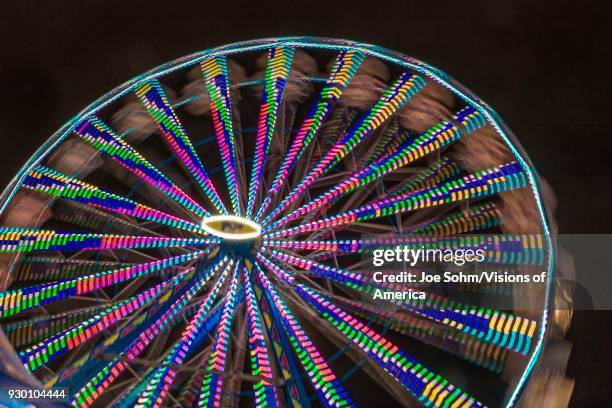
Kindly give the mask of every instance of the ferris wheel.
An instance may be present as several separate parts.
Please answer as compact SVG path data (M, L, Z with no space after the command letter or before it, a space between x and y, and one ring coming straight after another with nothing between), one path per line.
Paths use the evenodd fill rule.
M533 166L507 127L490 107L445 73L411 57L371 45L342 40L295 37L251 41L219 47L172 61L114 89L70 120L42 146L11 182L0 198L0 325L27 377L44 387L69 387L68 403L74 406L289 406L420 406L453 407L510 406L516 404L537 362L548 325L554 255L549 221ZM517 295L515 285L459 285L457 290L425 289L426 299L372 299L373 292L394 289L394 284L375 281L366 264L374 250L403 246L436 248L450 245L484 249L489 263L509 275L535 267L548 273L540 292ZM489 299L511 299L503 308Z

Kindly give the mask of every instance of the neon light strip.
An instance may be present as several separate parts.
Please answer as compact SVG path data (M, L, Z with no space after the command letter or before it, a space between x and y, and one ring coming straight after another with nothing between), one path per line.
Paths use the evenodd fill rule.
M164 137L182 163L188 170L195 179L197 183L216 209L222 213L227 215L227 210L221 201L216 190L185 131L174 111L162 87L156 78L144 83L135 89L135 93L141 102L146 108L158 125Z
M217 408L221 407L221 399L224 377L218 374L218 372L224 372L226 363L230 339L230 335L232 320L237 294L239 279L239 264L234 269L229 292L226 297L226 301L216 335L209 358L207 368L207 372L202 385L198 406L212 408Z
M456 141L462 136L458 128L450 122L445 121L440 124L434 126L414 141L410 140L397 150L382 157L370 165L363 168L345 179L324 193L268 227L267 230L282 227L297 218L331 204L347 194L372 182L379 180L386 175L396 170L437 151ZM463 109L477 113L472 107ZM463 110L454 116L462 115Z
M285 331L289 337L290 342L303 368L306 372L316 391L321 401L332 407L351 407L355 406L350 397L327 363L286 305L261 269L259 264L255 264L256 274L258 280L272 301L274 307L279 313Z
M243 267L243 279L245 283L246 307L249 331L249 336L251 367L251 372L253 376L262 378L253 385L255 402L255 407L278 407L278 398L276 392L276 388L272 385L273 375L268 352L268 348L263 333L261 319L259 313L257 302L251 282L248 269Z
M259 116L255 150L248 195L247 218L251 217L257 196L270 146L274 132L279 109L289 74L294 52L293 48L283 46L269 49L267 66L265 74L265 80Z
M150 380L145 389L141 394L135 407L142 408L156 406L163 406L168 396L168 393L173 383L177 372L176 368L182 365L196 336L198 335L207 319L211 307L218 294L221 290L228 274L234 262L230 260L221 276L216 281L212 289L206 296L204 300L176 343L170 349L158 368L149 376ZM235 267L239 269L239 261ZM213 275L217 272L214 270Z
M220 242L217 238L181 238L153 236L139 236L93 233L78 233L48 230L43 230L13 227L0 227L0 252L19 252L23 253L45 251L69 251L94 250L137 249L182 247L201 247Z
M302 194L320 177L332 168L339 162L361 142L415 95L425 85L425 81L422 77L407 73L403 73L393 85L384 92L382 96L370 110L352 126L300 182L266 218L263 224L268 224Z
M242 211L238 189L238 184L236 154L234 142L232 105L230 93L229 78L226 56L219 56L206 59L201 62L201 66L206 88L210 101L211 113L219 147L222 158L223 166L234 214L241 215Z
M202 251L190 253L149 262L73 278L68 280L38 285L7 291L0 293L0 317L4 318L43 305L71 297L93 292L99 289L128 280L147 275L180 265L197 258L202 255Z
M426 168L389 190L369 201L366 205L374 205L387 198L393 196L404 194L428 187L435 187L441 182L446 180L454 176L459 176L461 169L457 164L452 162L446 158L442 158ZM332 231L325 231L317 235L317 238L321 239L333 236ZM318 214L313 212L302 220L303 223L308 222ZM336 233L342 229L342 226L334 231ZM321 255L317 255L319 258Z
M325 298L304 285L297 285L296 292L326 319L330 323L349 339L356 346L376 363L386 371L422 403L427 406L444 407L452 406L471 407L483 407L483 405L457 387L451 384L446 380L423 366L407 353L362 322L340 308L332 304ZM450 405L458 401L462 402L458 405Z
M254 287L255 294L258 301L258 306L263 318L262 321L267 334L267 338L271 341L271 348L277 367L277 372L285 382L283 388L285 399L285 404L300 407L304 404L299 401L304 401L308 398L308 394L303 384L302 377L294 360L291 347L290 342L283 330L281 318L275 308L271 305L271 301L262 288L255 282ZM255 268L260 267L255 262Z
M305 118L283 161L267 194L254 220L259 221L270 205L273 197L277 195L288 178L291 171L319 130L321 126L326 120L344 90L350 82L365 57L363 53L356 51L341 51L334 63L331 74L321 91L319 97Z
M103 152L116 162L160 191L197 215L202 217L211 215L182 190L174 184L156 168L137 152L135 151L133 147L123 140L97 117L91 116L76 125L75 131L81 138L89 143L98 150Z
M204 233L199 225L152 208L129 199L63 174L54 170L39 165L32 169L24 181L23 187L48 194L55 197L67 199L75 202L117 213L189 231Z
M182 316L181 313L192 299L210 279L217 270L227 262L227 258L225 258L217 263L204 274L194 281L192 286L169 306L161 316L156 319L154 323L145 330L123 351L116 357L84 386L74 394L72 401L73 406L82 408L91 406L104 391L110 387L113 383L129 365L129 361L136 359L161 332Z
M485 197L501 192L523 187L526 185L526 179L522 170L516 162L506 164L490 168L438 186L424 189L416 192L384 199L379 202L315 221L291 228L266 234L266 238L279 237L286 237L302 233L328 228L348 225L359 222L383 216L398 214L418 209L447 204L480 197Z
M188 273L184 272L128 299L124 300L81 323L77 324L62 332L47 339L42 342L19 353L25 367L31 372L54 360L59 356L66 353L117 323L124 318L149 304L170 284L178 284Z

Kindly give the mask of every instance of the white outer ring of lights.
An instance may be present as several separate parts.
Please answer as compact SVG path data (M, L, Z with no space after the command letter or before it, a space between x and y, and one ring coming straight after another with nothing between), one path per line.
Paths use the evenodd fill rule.
M202 222L201 226L207 233L224 239L237 241L242 240L248 240L256 238L261 235L261 226L253 221L243 217L232 215L216 215L205 218ZM217 221L221 222L226 221L233 222L246 225L254 229L254 232L242 233L228 233L209 227L208 224Z

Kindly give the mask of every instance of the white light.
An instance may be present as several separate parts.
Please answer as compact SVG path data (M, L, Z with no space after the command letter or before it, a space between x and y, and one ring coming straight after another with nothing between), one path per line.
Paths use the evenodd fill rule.
M258 237L261 233L261 228L257 223L245 218L233 215L217 215L205 218L202 222L202 228L209 234L228 240L250 240ZM237 224L253 231L235 233L223 231L222 229L217 226L216 228L212 226L215 223L228 222L233 224Z

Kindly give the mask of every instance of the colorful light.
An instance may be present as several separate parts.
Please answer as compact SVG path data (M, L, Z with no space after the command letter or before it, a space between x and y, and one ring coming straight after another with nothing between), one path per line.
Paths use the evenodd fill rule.
M291 64L293 59L294 49L290 47L277 47L270 49L268 56L268 62L265 74L265 80L258 122L256 143L250 181L248 198L247 217L251 217L258 196L257 196L270 146L275 129L278 113L290 70Z
M526 180L521 168L513 162L504 165L495 167L469 175L457 180L446 183L440 186L430 187L416 192L383 199L372 204L295 227L265 234L265 238L280 237L286 237L307 232L346 225L379 217L435 206L492 195L501 192L525 186Z
M106 287L135 278L160 272L196 259L201 255L202 250L141 264L118 268L56 282L7 291L0 293L0 317L6 317L44 305L71 297L93 292L102 288Z
M104 153L120 165L166 195L197 215L202 217L210 215L209 213L181 189L173 183L156 168L98 118L94 117L89 117L76 125L75 132L84 140L89 143L98 150Z
M76 407L90 407L100 395L105 390L111 385L122 372L128 368L128 361L132 361L137 358L158 335L174 321L182 316L180 313L190 301L201 289L228 259L223 259L214 266L208 269L207 273L200 275L186 291L166 308L163 314L156 319L153 324L149 326L123 351L107 365L83 387L73 395L72 405Z
M181 238L153 236L132 236L112 234L88 233L76 233L60 231L5 227L0 227L0 252L32 252L55 251L99 251L131 248L132 249L186 247L197 247L208 246L219 242L217 238Z
M206 59L201 62L201 66L206 88L210 101L211 113L218 144L221 154L225 174L233 209L235 215L241 215L242 212L238 189L238 184L236 154L234 141L232 105L230 91L227 63L225 56L219 56Z
M314 167L266 218L262 224L267 224L284 210L319 178L332 168L348 154L359 143L368 136L395 112L405 104L423 87L425 82L422 77L408 73L403 73L393 85L384 92L382 96L372 109L358 120Z
M225 298L225 304L222 315L206 368L207 372L202 385L198 406L203 407L213 407L217 408L221 407L221 400L224 377L220 374L225 371L225 367L227 359L227 355L230 339L230 334L239 281L239 265L237 265L233 273L229 291Z
M167 280L129 299L120 302L81 323L77 324L58 334L46 339L42 342L20 353L24 366L30 371L37 370L60 355L66 353L95 336L103 332L130 314L138 311L150 303L161 294L168 285L177 284L188 274L184 272Z
M32 169L24 181L24 187L51 195L55 197L67 199L79 203L106 210L110 212L131 216L144 220L157 222L161 224L194 232L203 233L201 227L196 224L136 202L130 199L107 191L40 165Z
M194 178L202 190L212 203L216 209L222 213L227 214L225 207L221 201L215 188L180 122L173 109L161 85L156 79L152 79L136 88L135 94L151 115L158 125L165 139L181 162L188 170Z
M256 221L260 220L272 201L272 197L276 196L287 180L291 171L313 139L346 88L357 71L365 56L362 52L354 51L342 51L338 56L334 63L331 74L329 78L321 91L318 99L305 118L295 138L276 175L269 192L264 199L255 218Z
M213 287L201 303L197 311L183 332L180 338L174 345L158 367L151 375L151 380L147 385L145 390L139 398L136 407L141 407L162 406L167 397L177 372L176 367L180 366L184 361L195 338L201 329L207 318L210 310L225 281L229 271L233 265L233 261L229 261L225 267L224 271L216 281ZM234 268L239 269L240 266L238 262ZM211 277L216 273L215 269Z

